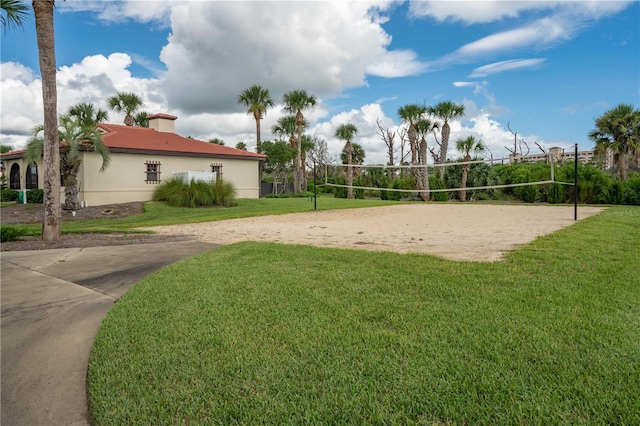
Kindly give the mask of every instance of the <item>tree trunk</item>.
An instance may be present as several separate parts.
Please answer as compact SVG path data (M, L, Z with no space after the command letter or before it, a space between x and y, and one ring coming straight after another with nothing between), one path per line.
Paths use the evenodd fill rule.
M302 174L301 153L301 149L302 127L304 118L301 112L299 110L296 115L296 119L298 131L297 139L296 143L297 147L297 152L295 162L296 162L295 166L294 187L294 193L298 193L301 192Z
M32 2L34 10L40 69L42 78L42 85L44 117L44 138L43 161L44 189L43 193L44 215L42 233L43 241L60 241L61 204L60 199L60 159L58 133L57 106L56 68L55 53L53 15L54 0L41 1Z
M134 126L134 122L135 124L133 117L130 115L128 114L125 116L124 123L127 126Z
M626 181L627 177L627 157L625 152L619 152L618 160L619 168L620 180L622 181Z
M261 154L261 142L260 123L261 117L258 115L253 114L256 122L256 151Z
M447 121L445 121L442 127L442 133L441 131L442 139L438 161L439 164L443 164L446 163L447 154L448 148L448 144L450 133L450 127ZM437 168L440 172L440 176L444 179L444 165Z
M462 202L466 201L466 186L469 170L470 172L470 165L468 164L464 164L463 167L461 182L461 188L463 188L459 193L460 201L463 201ZM465 162L470 161L471 161L471 157L467 155L464 159Z
M65 198L64 209L73 211L78 210L80 206L78 198L78 189L77 176L80 166L80 162L79 162L70 167L66 167L63 171L63 179L65 190Z
M420 177L421 181L420 188L424 192L420 192L420 196L423 201L427 201L430 199L428 175L427 164L427 146L426 139L423 137L420 143L419 150L419 160L420 164L424 166L420 168Z
M348 190L347 199L354 199L352 186L353 184L353 167L351 167L352 161L353 151L353 147L350 141L347 141L345 148L345 152L347 159L347 174Z

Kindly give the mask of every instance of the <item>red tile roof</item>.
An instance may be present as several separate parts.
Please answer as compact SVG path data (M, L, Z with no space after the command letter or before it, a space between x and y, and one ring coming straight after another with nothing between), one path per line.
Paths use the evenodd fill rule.
M194 139L186 138L174 133L162 132L147 128L109 124L99 124L98 127L106 132L101 139L112 152L133 152L138 151L162 153L166 155L199 155L213 157L247 159L262 160L267 159L265 155L255 153L215 144Z

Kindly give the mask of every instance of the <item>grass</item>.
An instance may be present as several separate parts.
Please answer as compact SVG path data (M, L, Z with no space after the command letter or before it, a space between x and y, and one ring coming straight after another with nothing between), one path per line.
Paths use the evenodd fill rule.
M640 249L640 208L615 207L538 240L508 255L504 263L453 262L425 255L406 255L259 243L241 243L223 247L167 267L139 283L118 302L103 322L92 350L88 375L88 392L92 414L97 424L624 424L640 424L640 275L637 268Z
M258 199L237 199L238 206L231 207L187 208L170 206L164 203L151 201L144 204L144 214L122 218L107 218L91 220L67 221L62 223L62 233L79 233L142 232L134 228L188 223L192 223L258 216L273 215L309 211L314 209L314 203L306 198L262 198ZM398 204L398 202L375 200L351 200L334 198L329 196L319 196L317 200L317 210L326 210L369 207ZM41 223L21 226L26 235L41 235Z

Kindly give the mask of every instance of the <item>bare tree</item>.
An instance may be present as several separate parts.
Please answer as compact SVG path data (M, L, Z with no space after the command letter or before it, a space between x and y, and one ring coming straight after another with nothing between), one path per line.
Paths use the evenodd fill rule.
M383 128L380 123L378 118L376 121L379 130L377 133L383 140L387 148L387 152L388 160L387 165L392 166L395 164L395 147L394 145L395 141L396 131L391 130L391 128ZM389 169L389 174L392 179L395 175L395 170L392 168Z

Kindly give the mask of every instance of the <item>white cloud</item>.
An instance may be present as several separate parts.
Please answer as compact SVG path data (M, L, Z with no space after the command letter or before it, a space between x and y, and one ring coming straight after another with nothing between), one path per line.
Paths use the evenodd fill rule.
M130 1L108 0L95 0L91 1L81 0L68 0L56 4L56 7L62 12L93 12L99 20L109 23L121 23L125 20L130 20L145 23L155 22L164 25L169 23L169 14L174 2L163 0L138 0Z
M381 26L380 13L371 13L374 5L380 12L391 6L392 2L193 2L176 4L171 13L172 33L160 56L168 70L165 75L166 94L171 104L191 113L228 111L240 109L235 99L241 91L253 84L259 84L269 89L277 102L285 91L302 88L319 97L337 96L345 90L366 85L367 74L388 77L411 75L421 72L422 66L412 51L389 51L390 37Z
M441 22L448 20L455 21L460 21L468 24L485 23L521 16L523 12L552 13L557 12L598 18L624 9L631 1L566 0L556 1L523 1L485 0L446 1L436 0L414 1L410 3L410 14L415 17L429 17Z
M515 59L497 62L479 67L474 69L468 78L480 78L506 71L518 70L519 69L536 67L547 60L543 58L533 58L531 59Z

